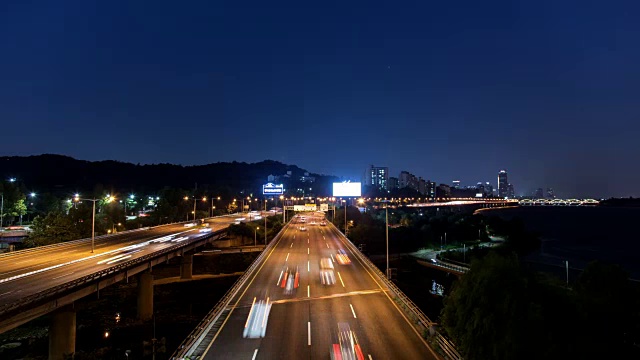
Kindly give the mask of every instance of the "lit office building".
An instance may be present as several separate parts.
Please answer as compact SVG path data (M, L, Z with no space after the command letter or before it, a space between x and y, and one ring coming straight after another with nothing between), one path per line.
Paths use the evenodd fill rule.
M508 197L508 179L506 170L500 170L498 176L498 195L501 199L502 198Z
M372 164L367 170L365 176L365 185L372 186L379 189L388 189L388 182L389 178L388 173L388 167L376 167Z

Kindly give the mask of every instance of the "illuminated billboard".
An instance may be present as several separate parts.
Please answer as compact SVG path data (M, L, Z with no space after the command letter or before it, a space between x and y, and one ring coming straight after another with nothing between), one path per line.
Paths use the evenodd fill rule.
M268 183L264 185L263 186L263 195L282 195L284 192L283 184L278 184Z
M341 183L333 183L333 197L361 197L361 182L343 182Z
M328 204L320 204L320 211L328 212L326 211L330 210L328 208Z

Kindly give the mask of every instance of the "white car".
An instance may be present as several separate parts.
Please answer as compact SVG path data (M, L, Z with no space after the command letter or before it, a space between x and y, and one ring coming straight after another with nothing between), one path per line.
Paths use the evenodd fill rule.
M188 223L183 226L186 228L194 227L196 225L193 223Z
M322 258L320 261L320 269L321 285L335 285L336 281L334 270L334 266L331 258Z
M204 227L206 228L202 228L198 231L201 233L207 233L212 231L212 229L208 227Z
M300 231L307 231L306 227L302 226L300 227Z
M260 300L256 302L256 298L254 298L243 332L243 338L261 338L265 337L268 318L272 304L269 301L269 297L265 300Z

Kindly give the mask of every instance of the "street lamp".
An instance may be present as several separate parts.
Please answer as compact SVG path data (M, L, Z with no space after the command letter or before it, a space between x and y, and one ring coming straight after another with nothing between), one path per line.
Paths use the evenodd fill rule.
M260 227L256 227L254 230L254 246L257 246L257 231L259 228Z
M0 229L2 229L3 225L3 219L4 213L3 215L4 199L4 194L2 193L0 193L1 198L0 207Z
M386 245L386 274L388 279L390 278L389 269L389 246L388 227L389 229L388 220L388 205L385 201L385 225Z
M343 200L341 201L345 203L344 213L345 211L345 232L344 230L345 238L347 235L347 201L345 200Z
M103 200L101 199L83 199L79 197L79 193L78 195L77 193L74 199L75 202L81 201L91 201L92 203L92 222L91 253L95 252L94 251L95 245L94 246L95 240L95 207L96 201ZM106 200L108 202L112 202L115 198L112 196L107 195Z
M282 195L278 198L282 201L281 202L283 213L283 223L286 223L285 207L284 202L284 196Z

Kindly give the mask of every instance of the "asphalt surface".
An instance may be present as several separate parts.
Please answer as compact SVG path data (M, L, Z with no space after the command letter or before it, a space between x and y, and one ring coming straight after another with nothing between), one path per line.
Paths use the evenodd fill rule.
M232 302L233 308L204 355L204 359L329 359L332 344L338 343L338 323L348 323L362 349L365 359L436 359L436 357L377 281L347 248L333 228L319 225L321 218L316 218L317 226L309 223L314 220L308 215L305 226L308 231L299 231L301 225L296 217L263 263ZM264 300L268 298L273 304L268 318L265 338L243 338L243 332L253 301ZM336 283L332 285L322 285L320 275L320 258L336 258L337 251L344 249L352 262L345 265L335 264ZM282 274L287 269L298 269L300 275L299 286L292 294L285 294L285 290L279 286Z
M175 245L180 238L206 236L208 233L200 233L197 227L186 228L183 224L174 224L112 236L95 240L95 252L91 253L91 240L73 244L62 244L54 248L37 248L27 252L16 252L0 256L0 306L18 301L27 296L113 266L121 262L128 261L163 249ZM223 229L243 215L224 216L205 220L213 231ZM173 241L169 240L161 243L150 243L148 241L175 234Z

